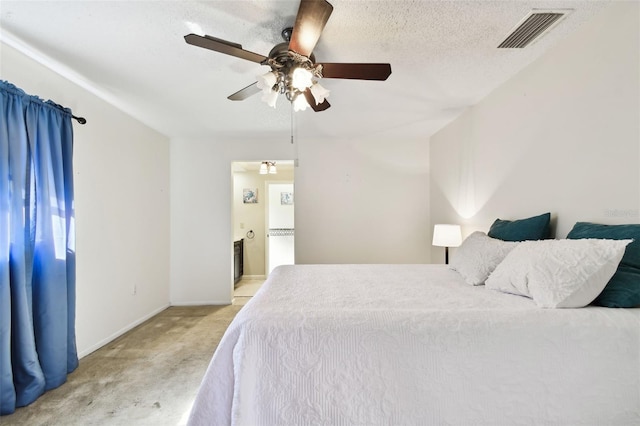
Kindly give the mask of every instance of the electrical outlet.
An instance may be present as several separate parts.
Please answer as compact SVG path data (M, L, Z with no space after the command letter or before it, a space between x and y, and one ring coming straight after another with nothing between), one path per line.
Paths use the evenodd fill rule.
M134 283L133 288L132 294L135 295L137 294L137 285L135 284Z
M245 224L244 223L240 223L240 229L244 229L245 228Z

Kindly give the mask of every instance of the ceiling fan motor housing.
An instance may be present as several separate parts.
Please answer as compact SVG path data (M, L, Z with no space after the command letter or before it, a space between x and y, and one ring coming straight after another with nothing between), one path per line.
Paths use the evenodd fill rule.
M289 43L285 42L278 44L272 48L268 56L272 59L277 63L285 67L287 63L293 63L297 62L294 56L290 52L289 47ZM315 57L313 52L308 59L311 63L315 63Z

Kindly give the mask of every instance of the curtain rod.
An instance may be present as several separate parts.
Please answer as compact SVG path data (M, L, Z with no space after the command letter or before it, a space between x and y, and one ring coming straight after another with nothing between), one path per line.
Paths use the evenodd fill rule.
M51 100L45 101L39 97L34 95L27 95L23 90L8 82L4 80L0 80L4 90L5 85L12 93L16 93L20 96L27 97L31 99L36 99L43 104L47 104L55 106L63 111L70 112L70 109L66 108L63 106L54 102ZM71 117L76 120L79 124L84 125L88 121L83 117L79 117L72 114L71 113Z
M72 118L76 120L77 120L78 123L82 125L86 124L87 120L83 117L78 117L74 115L72 115Z

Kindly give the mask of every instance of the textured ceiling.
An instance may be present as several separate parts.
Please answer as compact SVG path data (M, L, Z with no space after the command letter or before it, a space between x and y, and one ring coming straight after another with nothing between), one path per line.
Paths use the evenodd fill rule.
M290 104L281 96L275 110L260 101L260 94L241 102L227 101L228 95L254 82L256 76L268 69L257 64L186 44L182 36L192 32L209 35L242 44L244 49L265 55L281 40L280 31L293 24L299 1L5 1L0 3L0 26L2 39L9 44L31 52L64 72L151 127L173 138L281 139L288 136L291 126ZM369 1L330 0L334 10L314 51L317 62L389 62L392 68L392 75L385 82L325 79L321 83L332 92L328 99L332 106L327 111L316 113L310 110L295 113L295 126L322 138L426 138L522 69L605 7L606 1L419 1L415 0ZM553 9L572 8L571 13L553 30L525 49L499 49L495 48L519 21L532 9Z

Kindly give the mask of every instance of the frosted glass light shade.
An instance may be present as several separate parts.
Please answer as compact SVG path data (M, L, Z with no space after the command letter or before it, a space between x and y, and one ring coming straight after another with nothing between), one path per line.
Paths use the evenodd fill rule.
M329 96L330 92L330 91L325 88L318 83L316 83L311 86L310 90L316 102L316 106L324 102L325 98Z
M309 71L303 68L299 67L293 70L291 77L292 78L291 83L293 87L301 91L303 91L312 85L313 74Z
M276 107L276 102L278 98L278 92L273 90L265 91L267 90L263 91L263 92L261 100L265 102L270 106L274 108Z
M277 74L272 71L256 77L257 79L257 87L265 92L270 92L273 88L277 81Z
M309 105L303 95L297 95L293 102L294 111L302 111L306 110Z
M448 224L436 224L434 227L434 231L433 236L432 245L442 247L459 247L462 241L461 233L461 229L460 225Z

